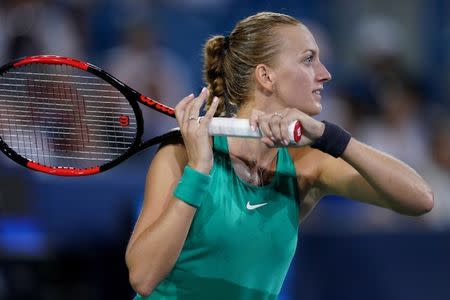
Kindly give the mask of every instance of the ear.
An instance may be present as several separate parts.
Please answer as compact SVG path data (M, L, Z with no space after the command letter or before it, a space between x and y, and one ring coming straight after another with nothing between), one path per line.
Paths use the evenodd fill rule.
M256 81L265 91L269 92L273 92L274 88L274 83L275 75L272 69L266 65L264 64L260 64L256 66L255 73L255 77Z

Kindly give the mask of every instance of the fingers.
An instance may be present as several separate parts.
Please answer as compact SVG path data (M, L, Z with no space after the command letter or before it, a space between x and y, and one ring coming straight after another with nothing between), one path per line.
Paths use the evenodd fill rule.
M279 113L267 114L261 111L257 110L252 110L250 118L250 125L254 131L259 128L263 136L260 140L264 143L269 147L273 147L282 145L286 145L289 143L284 141L284 139L289 140L289 136L288 132L282 132L288 127L283 117L283 113Z
M186 128L190 122L197 119L199 115L199 112L204 102L208 96L208 90L204 87L201 92L197 98L195 98L194 94L191 94L182 99L175 107L175 115L178 123L181 129Z
M275 142L271 139L265 136L260 139L260 140L269 147L271 147L271 148L276 146Z
M268 125L271 131L272 135L272 141L276 142L277 140L278 142L282 141L281 122L282 119L283 121L283 117L282 114L278 113L273 113L269 118Z
M199 113L200 109L207 98L209 93L207 88L203 88L199 96L189 103L188 103L186 108L186 112L183 119L184 122L192 123L193 120L197 120Z
M205 120L206 121L201 123L209 124L209 123L214 116L215 113L217 109L219 103L219 99L216 97L214 97L211 105L206 113L204 117Z
M259 116L264 115L264 112L254 109L253 111L252 109L251 115L249 119L250 124L251 128L255 131L259 126L258 121Z
M274 114L259 114L257 119L257 123L261 132L263 136L260 140L268 146L273 147L279 145L283 145L283 136L281 124L281 120L284 119L280 113L276 113Z
M194 99L194 94L190 94L184 98L176 105L175 109L175 113L176 119L179 125L181 125L182 121L184 118L186 107L190 101Z
M269 125L268 119L267 115L261 115L258 119L258 125L261 132L263 136L269 138L269 139L273 139L273 135Z
M281 135L280 139L285 146L289 145L290 141L289 128L290 122L286 121L288 120L284 118L281 120L280 121L280 129Z
M259 112L254 115L252 115L251 122L256 123L261 131L262 135L261 141L270 147L284 146L288 146L290 143L289 124L297 120L299 116L299 114L288 109L287 109L282 112L279 112L268 114L261 113Z

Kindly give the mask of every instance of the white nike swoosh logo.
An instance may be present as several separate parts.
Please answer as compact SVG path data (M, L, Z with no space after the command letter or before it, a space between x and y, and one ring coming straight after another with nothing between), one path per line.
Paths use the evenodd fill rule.
M252 205L251 206L250 202L247 202L246 208L249 210L253 210L263 206L267 204L269 203L264 203Z

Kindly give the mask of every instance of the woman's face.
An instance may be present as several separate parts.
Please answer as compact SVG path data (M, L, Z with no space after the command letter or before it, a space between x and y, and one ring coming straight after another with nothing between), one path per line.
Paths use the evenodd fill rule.
M297 26L285 26L278 29L282 39L281 49L275 60L273 67L274 77L274 91L275 95L280 101L282 106L296 108L310 115L315 115L320 113L322 109L321 100L321 93L325 82L331 79L331 75L319 59L319 49L315 40L310 31L303 25Z

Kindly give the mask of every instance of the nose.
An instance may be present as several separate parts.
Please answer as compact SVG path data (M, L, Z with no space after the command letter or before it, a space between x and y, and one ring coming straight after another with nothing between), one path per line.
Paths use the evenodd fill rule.
M321 63L319 63L319 66L317 71L316 76L319 82L324 82L328 81L332 79L332 77L330 73L325 66Z

